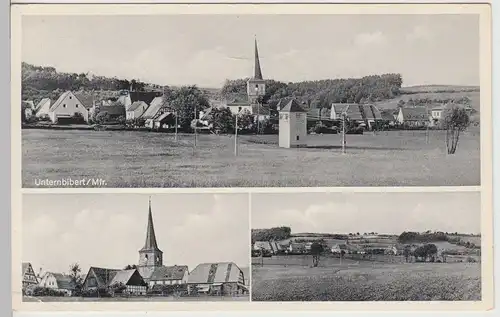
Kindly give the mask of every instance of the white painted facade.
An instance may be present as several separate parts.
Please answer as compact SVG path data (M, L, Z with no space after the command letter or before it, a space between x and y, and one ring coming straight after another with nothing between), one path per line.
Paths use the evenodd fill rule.
M56 278L53 273L47 272L41 279L38 285L41 287L48 288L63 292L68 296L71 296L72 292L72 291L68 289L60 288Z
M88 122L89 112L82 103L71 91L67 91L56 101L50 109L49 116L52 122L56 123L59 118L71 118L77 113L81 114L85 122Z
M307 112L279 112L279 147L287 148L304 146L306 145L307 129Z

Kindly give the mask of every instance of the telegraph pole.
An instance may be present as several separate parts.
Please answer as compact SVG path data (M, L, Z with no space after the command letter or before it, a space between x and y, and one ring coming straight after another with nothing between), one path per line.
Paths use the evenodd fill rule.
M196 149L197 143L197 106L195 103L195 108L194 112L195 118L194 123L195 121L194 126L194 146Z
M175 114L175 140L177 143L178 139L178 113L176 109Z
M238 154L238 122L238 116L239 112L238 112L235 117L235 136L234 151L234 155L237 156Z
M346 121L346 115L344 111L342 114L342 154L345 154L346 150L345 148L346 142L346 135L345 137L346 131L345 127Z

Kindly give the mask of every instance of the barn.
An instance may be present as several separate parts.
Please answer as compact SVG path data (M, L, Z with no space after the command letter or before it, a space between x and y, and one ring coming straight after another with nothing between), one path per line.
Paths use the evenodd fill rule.
M245 277L243 272L234 262L221 262L217 263L204 263L200 264L189 274L188 281L188 292L191 294L204 294L226 296L235 296L247 293L248 289L245 285Z

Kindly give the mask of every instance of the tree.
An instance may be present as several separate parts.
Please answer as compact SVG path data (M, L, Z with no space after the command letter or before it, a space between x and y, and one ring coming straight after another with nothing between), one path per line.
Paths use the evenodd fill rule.
M313 267L317 267L319 265L320 257L320 256L324 249L322 244L315 242L311 244L311 251L310 251L313 257L312 259L313 261Z
M203 110L209 107L209 103L208 100L201 90L195 86L184 86L179 89L172 92L170 99L170 107L177 113L178 117L178 123L182 129L187 130L190 128L192 122L195 117L195 109L197 113L195 118L198 118L198 113Z
M409 257L411 256L411 246L409 245L405 245L404 249L403 250L403 254L405 258L406 263L410 262L409 261Z
M446 129L446 138L447 154L454 154L456 151L458 145L460 133L466 129L470 124L470 119L465 108L456 106L450 108L445 111L443 123L443 128Z
M254 125L254 116L246 109L245 109L238 114L238 126L239 130L243 130L250 131L253 129Z
M213 108L210 113L208 121L209 125L211 125L216 134L222 133L228 133L234 129L234 123L235 121L231 111L229 108Z
M81 292L83 285L83 280L81 276L81 269L78 263L75 263L70 266L70 275L71 281L73 284L75 288L75 292L73 293L78 296Z

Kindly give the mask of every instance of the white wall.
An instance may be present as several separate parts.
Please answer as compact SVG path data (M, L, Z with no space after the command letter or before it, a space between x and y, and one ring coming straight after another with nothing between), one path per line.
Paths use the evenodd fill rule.
M286 112L284 112L279 114L279 147L289 148L290 146L290 113Z
M56 108L52 110L50 116L52 121L55 122L59 116L62 117L72 117L76 113L80 113L83 117L86 122L88 122L88 111L80 101L71 93L69 93Z

